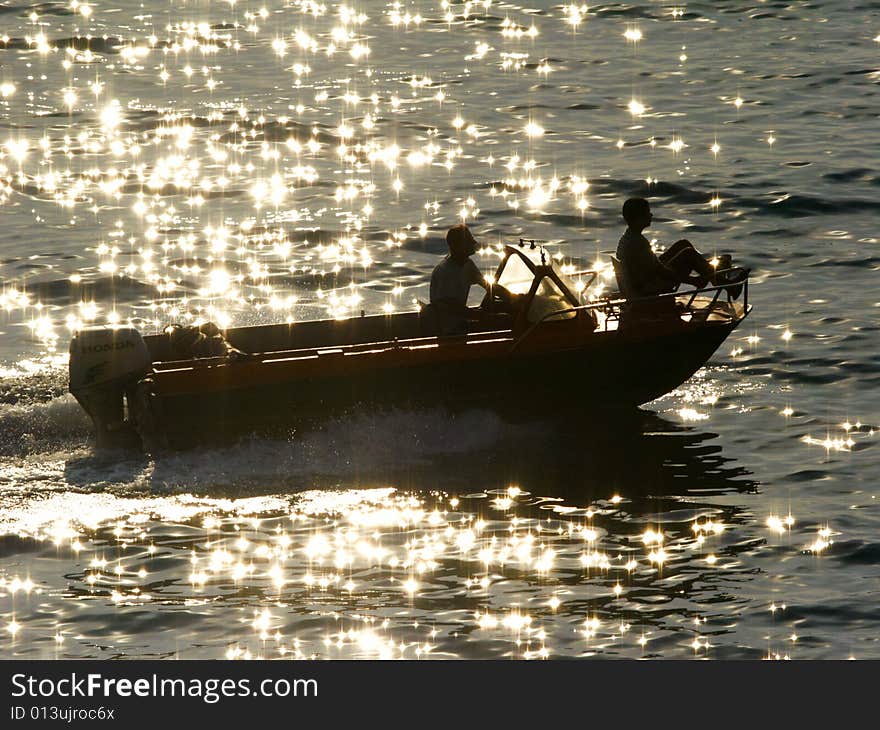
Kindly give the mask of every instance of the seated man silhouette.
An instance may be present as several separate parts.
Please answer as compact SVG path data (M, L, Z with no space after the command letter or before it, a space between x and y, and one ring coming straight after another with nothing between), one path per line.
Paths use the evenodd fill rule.
M467 304L470 286L478 285L497 296L509 307L515 296L499 285L490 285L470 257L476 250L476 242L467 225L461 224L453 227L447 232L446 239L449 252L442 262L435 267L432 274L430 286L430 302L437 319L439 334L444 335L466 334L467 330L468 311Z
M690 283L701 289L709 283L716 285L715 268L685 239L679 240L658 256L652 250L649 241L641 234L651 223L653 218L648 201L643 198L631 198L624 203L622 213L628 227L619 241L616 256L626 274L631 294L637 297L644 297L672 292L682 283ZM726 269L730 266L730 256L721 258L721 266Z

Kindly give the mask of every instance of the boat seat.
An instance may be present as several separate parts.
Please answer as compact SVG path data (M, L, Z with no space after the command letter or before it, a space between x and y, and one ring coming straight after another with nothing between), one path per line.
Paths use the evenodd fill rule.
M656 300L638 301L639 297L638 293L634 291L624 266L620 260L612 255L611 260L620 293L624 299L637 301L629 301L621 307L621 314L627 319L649 320L666 319L670 317L678 317L681 313L681 308L674 297L664 297Z
M634 290L622 262L614 256L610 257L620 293L626 299L635 298L639 296ZM681 284L677 284L669 291L677 291Z

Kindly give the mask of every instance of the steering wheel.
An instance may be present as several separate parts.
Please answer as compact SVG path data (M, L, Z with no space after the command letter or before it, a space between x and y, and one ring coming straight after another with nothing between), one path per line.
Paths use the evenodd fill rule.
M513 314L522 295L513 295L513 300L507 300L496 294L491 290L487 290L479 306L480 310L487 313L498 313Z

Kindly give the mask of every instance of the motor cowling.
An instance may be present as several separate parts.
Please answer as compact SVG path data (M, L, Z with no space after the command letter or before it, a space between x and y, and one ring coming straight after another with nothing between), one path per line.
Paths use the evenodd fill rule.
M98 387L106 384L132 380L141 375L150 368L151 360L146 344L138 331L131 327L90 327L79 331L73 338L70 345L70 390L75 393L80 390Z
M97 326L83 329L76 333L70 344L70 390L91 417L96 428L98 446L114 446L127 445L132 438L131 429L125 421L124 398L127 392L151 367L151 358L147 347L139 332L131 327L120 327L114 328Z

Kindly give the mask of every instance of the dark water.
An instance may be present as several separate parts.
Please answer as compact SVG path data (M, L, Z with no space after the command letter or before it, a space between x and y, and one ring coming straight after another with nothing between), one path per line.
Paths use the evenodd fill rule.
M875 144L880 76L880 9L876 2L600 4L581 12L550 3L285 4L75 4L0 4L0 532L0 653L20 657L439 657L879 658L880 517L875 427L879 419L876 280L880 251L875 231L880 165ZM486 410L359 413L280 440L249 438L234 448L208 449L159 458L93 451L87 422L65 390L68 332L85 322L130 321L147 330L178 320L206 318L239 324L410 309L425 293L445 228L464 217L487 246L523 235L543 239L562 265L606 263L620 233L619 205L633 193L651 196L660 243L687 236L706 252L727 251L754 270L751 317L688 384L636 413L609 418L578 399L579 382L560 383L571 395L571 411L517 421Z

